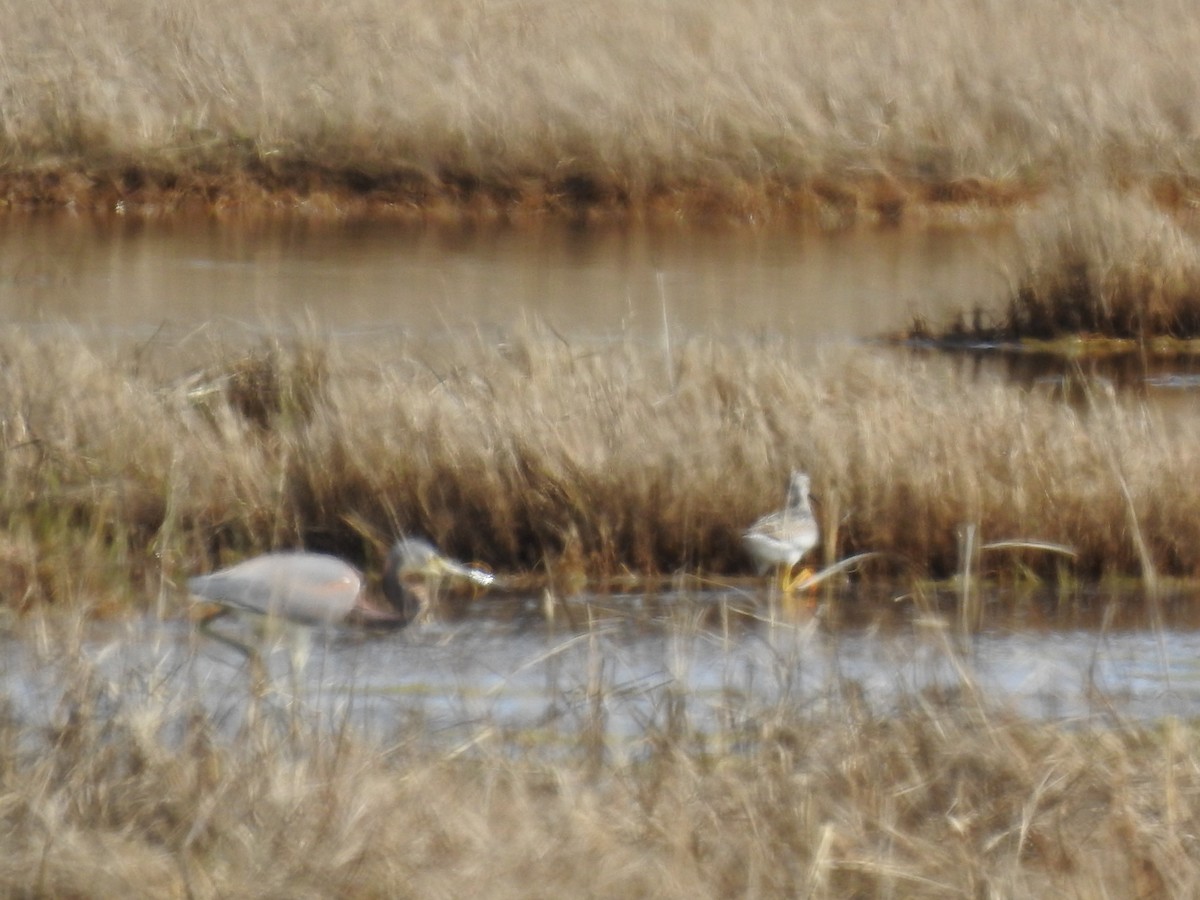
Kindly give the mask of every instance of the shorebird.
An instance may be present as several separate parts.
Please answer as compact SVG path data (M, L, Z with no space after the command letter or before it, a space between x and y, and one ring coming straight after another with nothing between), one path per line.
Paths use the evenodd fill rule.
M196 598L217 605L220 609L203 620L201 628L212 637L250 653L241 642L209 630L208 626L218 618L231 613L256 619L320 628L344 626L356 627L399 628L428 613L438 585L444 578L460 578L480 586L489 586L495 578L488 572L443 557L428 541L403 537L393 545L383 570L382 584L386 605L375 603L365 590L361 571L334 556L309 552L277 552L258 556L221 570L188 579L188 589Z
M808 574L808 570L803 570L794 578L790 577L792 570L819 541L819 527L811 506L809 475L793 470L790 481L787 501L785 509L763 516L743 533L743 544L762 574L774 566L779 569L781 590L789 594Z

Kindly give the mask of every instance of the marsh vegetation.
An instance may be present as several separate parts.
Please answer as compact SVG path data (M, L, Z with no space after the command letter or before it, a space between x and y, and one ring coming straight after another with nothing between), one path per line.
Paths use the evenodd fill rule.
M953 639L943 649L956 682L877 698L837 676L818 702L773 701L723 685L715 718L697 716L700 699L665 670L634 688L612 681L613 660L590 657L547 709L578 714L565 729L468 716L441 731L391 692L393 715L361 730L351 717L310 716L278 686L247 676L231 713L213 714L202 693L165 696L184 665L168 656L115 678L96 658L136 656L119 640L97 652L86 637L101 619L181 621L185 576L280 547L330 551L372 572L395 535L416 534L495 572L569 643L602 644L593 611L616 591L633 606L666 584L686 597L748 584L742 529L781 504L791 470L810 473L822 535L814 563L870 555L845 575L851 591L882 584L890 606L920 619L952 592L963 640L984 622L978 598L1031 609L1033 595L1070 610L1096 582L1120 583L1156 624L1170 581L1191 587L1200 570L1200 420L1121 389L1078 362L1084 355L1190 355L1200 327L1200 253L1193 239L1198 27L1176 4L891 2L607 3L589 8L540 0L412 2L17 3L0 0L0 208L10 229L45 207L149 221L196 214L207 228L277 216L526 228L678 221L890 230L1014 220L1019 247L1004 307L915 325L908 336L943 344L1009 343L1066 357L1062 378L1015 382L985 366L878 345L829 346L746 328L675 334L663 292L660 330L582 339L534 324L433 336L394 331L365 340L302 327L263 340L210 329L111 340L62 328L9 327L0 337L0 637L12 639L0 716L0 893L35 896L461 896L741 896L1190 896L1198 891L1196 737L1188 721L1131 722L1117 712L1068 723L1027 719L979 687ZM743 591L742 628L778 627L762 580ZM46 264L21 260L0 282L55 282L60 251L51 232ZM730 619L725 601L716 612L679 602L678 640ZM632 689L644 703L633 727L615 732L608 712ZM776 653L781 682L801 663Z
M938 342L947 347L985 343L1071 355L1194 357L1200 348L1200 245L1189 217L1171 212L1144 195L1118 193L1091 185L1064 192L1019 215L1016 220L1018 248L1013 262L1006 266L1009 282L1007 303L1001 312L960 310L956 318L940 323L916 322L907 337Z
M423 534L447 552L504 573L529 573L562 585L669 576L720 579L750 572L739 535L757 517L780 506L791 469L811 472L823 537L816 562L871 551L880 555L863 577L942 578L962 570L963 529L973 528L977 546L1006 539L1048 540L1074 548L1076 559L1022 550L990 554L974 571L1006 578L1042 578L1066 584L1102 576L1194 576L1200 568L1200 526L1195 515L1200 457L1196 422L1094 384L1081 403L958 368L953 360L913 358L869 348L829 348L695 338L664 347L631 340L576 346L534 328L494 345L472 339L403 342L362 355L330 338L236 346L193 340L189 346L106 347L61 332L49 338L15 331L4 337L0 576L9 610L49 603L105 608L172 601L184 575L269 549L294 546L331 551L372 569L396 533Z
M56 205L154 215L188 205L230 214L278 210L332 216L372 211L393 216L519 220L548 213L605 217L692 214L759 220L795 216L824 223L952 219L1015 203L1088 173L1111 184L1146 187L1170 205L1188 205L1199 175L1191 156L1200 73L1194 52L1198 28L1169 0L1124 7L1105 2L917 3L790 3L762 0L723 9L695 0L652 3L612 0L588 10L546 0L326 4L267 0L255 4L113 1L100 5L72 0L55 5L3 4L6 37L0 60L3 197L9 206Z

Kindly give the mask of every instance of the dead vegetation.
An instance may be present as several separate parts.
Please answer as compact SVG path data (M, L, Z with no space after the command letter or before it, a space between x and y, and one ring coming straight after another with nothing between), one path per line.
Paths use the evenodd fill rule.
M1200 338L1200 245L1167 213L1143 199L1098 191L1077 192L1026 217L1021 226L1022 262L1003 329L1013 336L1051 340L1066 335L1092 334L1119 339Z
M1126 355L1191 356L1200 351L1200 247L1186 215L1178 215L1139 193L1117 193L1094 186L1074 189L1022 214L1015 222L1019 247L1009 272L1011 286L1007 307L996 321L979 311L967 323L967 310L947 326L914 325L908 337L951 345L994 343L1066 355Z
M494 346L472 340L376 345L367 352L314 338L245 348L205 346L144 348L136 355L63 334L41 338L11 330L3 340L0 496L0 578L7 607L76 603L99 611L171 596L184 575L272 548L303 547L333 552L373 569L393 534L423 534L451 554L508 573L533 573L567 582L684 573L711 578L749 573L739 534L756 517L779 506L792 468L812 473L827 560L874 550L880 577L943 577L961 570L962 529L974 526L977 544L1009 539L1053 541L1078 551L1074 564L1035 551L990 554L982 574L1071 579L1113 575L1194 577L1200 570L1200 524L1194 514L1200 477L1200 444L1194 423L1090 383L1084 404L956 369L954 361L909 358L862 350L692 339L665 351L630 339L576 347L531 330ZM248 385L271 386L246 402Z
M698 0L647 3L613 0L585 11L548 0L413 2L215 2L200 10L186 0L148 6L138 0L49 5L1 4L6 38L0 54L0 184L9 207L49 205L155 215L183 208L215 211L519 220L531 216L713 216L743 220L799 217L828 224L959 218L974 211L1008 207L1087 172L1113 184L1146 186L1169 204L1189 205L1200 177L1190 155L1200 74L1194 53L1198 27L1167 0L1121 8L1108 3L951 4L938 0L897 5L880 0L854 6L762 0L719 9Z

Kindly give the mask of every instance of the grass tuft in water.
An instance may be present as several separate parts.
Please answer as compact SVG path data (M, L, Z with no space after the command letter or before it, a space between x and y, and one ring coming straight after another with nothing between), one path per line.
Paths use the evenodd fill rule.
M915 321L906 337L954 346L997 343L1030 351L1076 358L1128 355L1185 356L1200 352L1200 245L1176 215L1134 193L1120 194L1092 185L1046 202L1017 219L1019 251L1010 276L1011 285L1007 307L996 323L978 311L967 322L967 310L943 328Z
M1030 216L1020 231L1025 258L1002 330L1013 336L1051 340L1068 335L1091 334L1120 339L1200 338L1200 246L1169 215L1148 202L1094 190L1054 204Z

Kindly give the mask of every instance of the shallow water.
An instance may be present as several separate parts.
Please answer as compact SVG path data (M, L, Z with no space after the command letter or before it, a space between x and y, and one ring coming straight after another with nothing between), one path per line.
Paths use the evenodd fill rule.
M414 628L390 635L318 635L302 650L288 640L264 645L268 672L264 705L290 721L335 728L348 721L362 732L385 740L413 723L451 744L472 740L483 731L517 729L550 735L575 734L599 721L617 745L684 717L689 728L713 735L735 735L782 706L799 711L836 708L852 699L885 714L933 691L1043 719L1075 721L1200 715L1200 627L1190 620L1159 629L1140 622L1097 627L1095 616L1004 618L971 635L959 634L954 618L909 609L837 625L822 606L786 621L759 609L749 616L742 596L733 624L709 613L724 600L717 595L676 600L671 615L618 615L610 597L590 626L571 630L529 617L474 615L458 622ZM250 706L256 680L244 656L179 621L147 620L90 627L81 637L78 653L61 654L57 639L40 650L36 641L8 639L0 659L0 690L17 716L33 727L62 719L68 683L78 686L82 673L127 710L144 704L169 721L202 705L214 719L234 729Z
M226 333L279 331L307 321L319 331L349 335L380 331L422 334L509 329L523 319L540 320L570 339L662 334L664 322L681 333L772 334L801 339L834 339L870 335L907 325L914 312L938 319L950 308L994 305L1005 289L1000 264L1012 241L1010 231L853 230L834 234L785 230L674 228L571 229L567 228L473 229L279 221L255 224L201 219L157 222L47 215L0 217L0 316L4 321L144 335L163 329L170 334L201 327Z
M905 330L917 316L937 326L958 312L1001 313L1017 251L1013 228L1000 225L972 229L858 228L835 232L781 228L629 227L612 228L496 227L473 228L280 220L244 222L197 218L154 221L44 214L0 216L0 321L34 330L67 330L124 341L148 341L186 358L190 338L232 341L296 332L351 340L478 336L501 339L526 322L547 326L565 340L587 342L629 337L654 341L697 335L768 339L794 344L858 341ZM1135 389L1163 408L1193 413L1200 398L1196 361L1140 359L1064 360L1056 355L960 353L963 372L1005 377L1038 390L1071 395L1085 385L1110 384Z

